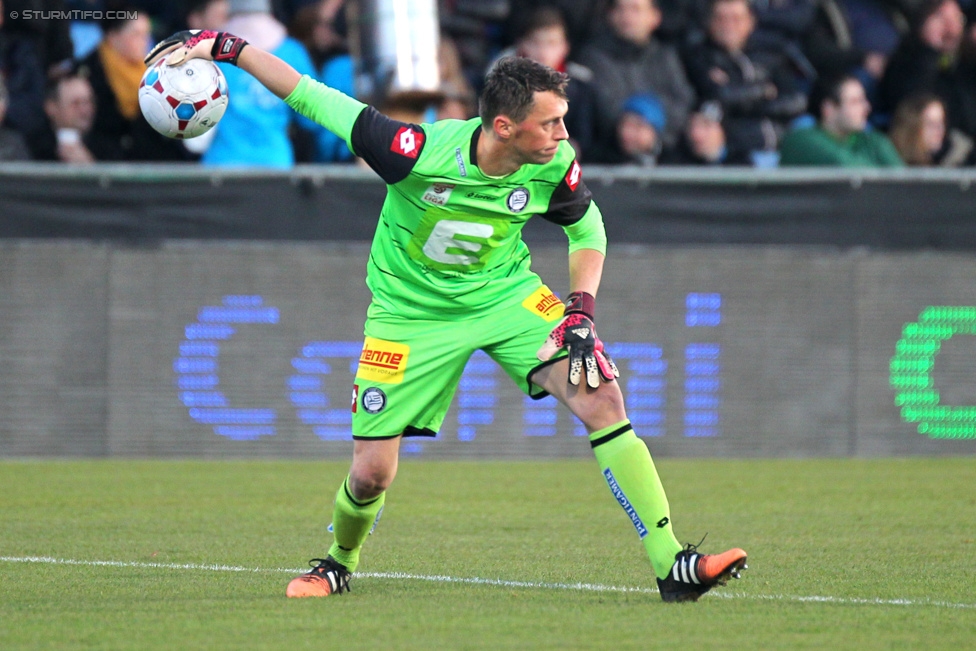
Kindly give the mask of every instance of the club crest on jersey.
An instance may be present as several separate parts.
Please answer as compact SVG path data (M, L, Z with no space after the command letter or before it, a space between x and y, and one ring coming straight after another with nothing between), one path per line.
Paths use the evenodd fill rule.
M565 178L567 184L571 191L575 192L575 191L579 184L581 179L581 169L579 163L575 160L574 160Z
M394 137L390 147L391 151L409 158L416 159L424 142L424 134L408 126L404 126L399 129Z
M387 398L385 393L380 389L376 387L368 387L362 394L361 402L365 411L370 414L376 414L383 410L387 403Z
M514 213L518 213L525 209L529 201L529 193L527 189L523 187L519 187L511 192L506 199L506 203L509 210Z
M447 203L455 186L453 184L439 183L435 183L427 188L422 198L423 201L429 203L439 206L445 206Z

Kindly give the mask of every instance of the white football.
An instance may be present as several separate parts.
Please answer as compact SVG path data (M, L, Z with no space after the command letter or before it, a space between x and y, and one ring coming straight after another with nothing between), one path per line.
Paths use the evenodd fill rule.
M197 137L212 129L223 116L229 101L226 79L218 66L211 61L195 58L176 66L167 66L164 57L147 69L143 76L139 89L139 103L142 113L150 125L161 134L170 138L185 139Z

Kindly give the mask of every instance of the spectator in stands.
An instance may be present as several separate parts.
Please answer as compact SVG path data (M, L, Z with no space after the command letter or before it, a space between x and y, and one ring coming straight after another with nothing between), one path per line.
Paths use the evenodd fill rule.
M473 88L465 76L459 50L453 38L442 32L438 47L438 58L441 80L440 89L443 95L436 109L435 119L460 119L465 120L477 115L477 101Z
M787 134L783 141L781 149L781 165L788 166L883 167L902 167L902 160L889 139L881 133L869 129L867 120L871 108L861 83L854 75L844 75L818 80L811 94L810 101L819 118L816 126L796 129Z
M782 135L791 121L802 114L806 107L806 95L799 86L797 75L787 54L780 49L752 42L756 21L748 0L712 0L707 25L708 38L702 45L689 51L686 57L689 75L701 98L719 102L724 114L726 134L731 139L744 145L757 164L765 166L775 163L775 153Z
M43 113L42 108L46 81L44 65L34 40L8 18L9 8L0 0L0 78L4 81L8 95L8 102L5 120L1 124L17 131L26 137L43 127ZM18 20L17 24L29 22L25 20Z
M3 29L9 33L23 37L31 42L46 78L54 78L71 70L73 63L73 47L70 32L70 22L54 16L54 12L63 12L66 8L65 0L4 0L0 13L7 17L15 13L22 17L25 11L37 12L29 19L22 18L9 21Z
M950 74L948 80L949 93L943 97L948 112L950 125L976 141L976 19L976 1L968 9L969 23L962 43L957 66Z
M723 113L720 104L713 100L707 100L689 116L681 139L677 148L662 159L662 164L681 165L709 165L713 166L752 165L749 151L744 147L727 138L723 122Z
M513 41L526 31L525 22L530 15L542 6L551 7L559 11L564 20L566 37L572 50L577 51L590 40L601 21L602 7L604 0L546 0L542 3L538 0L509 0L510 9L506 25L506 32L511 35Z
M44 110L47 120L44 129L31 138L29 142L32 155L36 160L57 161L75 164L87 164L95 162L96 158L89 147L96 109L94 92L87 78L76 74L68 74L51 83L45 101Z
M610 30L580 51L578 61L593 71L592 81L597 97L598 136L604 144L612 144L616 127L616 120L625 101L633 95L644 92L653 92L664 105L667 125L660 137L665 148L676 144L687 116L694 103L695 95L676 50L671 46L660 42L653 36L661 21L661 12L652 0L611 0L607 16Z
M541 6L529 12L519 24L521 30L517 35L514 47L504 51L498 57L515 54L526 57L568 74L570 78L566 89L569 105L564 121L572 143L579 157L586 160L592 159L597 129L596 94L591 82L593 74L590 69L569 59L571 50L564 16L561 11L553 6Z
M919 8L912 24L912 31L901 43L891 58L879 87L878 100L880 104L877 111L889 117L901 100L915 93L925 91L932 92L946 99L951 95L949 83L965 30L965 17L956 0L926 0Z
M821 0L813 23L804 40L804 48L820 77L827 77L850 73L858 76L868 93L869 99L876 94L877 86L884 74L888 61L900 42L902 32L907 26L907 20L893 3L882 0Z
M314 67L316 79L352 97L356 96L354 80L354 63L347 46L344 13L345 0L321 0L298 8L290 25L289 33L306 47ZM308 156L313 162L347 162L352 160L353 155L343 140L326 129L318 129L313 143L313 150ZM301 148L301 140L293 139L296 150Z
M633 96L625 101L616 124L615 145L610 156L601 162L620 165L624 164L648 167L656 165L663 149L660 135L666 128L666 116L663 104L653 93L642 93Z
M956 167L974 164L974 141L959 130L949 128L944 104L940 98L930 93L922 93L905 98L898 106L893 117L889 134L891 140L902 159L908 166L929 166Z
M776 47L792 47L800 51L802 41L812 25L818 4L817 0L754 0L752 4L757 23L754 38L758 42Z
M302 118L244 71L234 66L219 64L227 80L230 101L222 120L216 128L212 143L203 155L202 162L207 165L228 166L258 166L276 168L289 168L295 164L295 153L290 137L290 128L296 121L303 129L300 138L316 138L321 128L305 118ZM230 19L221 29L242 37L251 43L280 57L301 73L316 77L314 66L307 50L299 41L289 36L284 25L272 16L270 0L230 0Z
M194 30L219 30L227 21L229 17L229 0L185 0L185 20L186 28Z
M107 19L101 23L105 37L99 45L79 66L79 74L87 77L95 95L96 112L88 146L96 160L121 161L187 160L191 157L179 141L166 138L154 131L144 119L138 105L138 87L145 69L143 60L150 43L150 20L145 12L124 8L115 10L128 17Z
M2 78L0 76L0 161L30 160L30 155L22 134L14 129L2 126L6 114L8 103L8 95L7 90Z
M478 91L483 81L484 73L494 59L494 55L509 43L505 33L505 22L510 14L509 0L439 0L438 5L438 18L442 34L448 36L456 45L465 77Z

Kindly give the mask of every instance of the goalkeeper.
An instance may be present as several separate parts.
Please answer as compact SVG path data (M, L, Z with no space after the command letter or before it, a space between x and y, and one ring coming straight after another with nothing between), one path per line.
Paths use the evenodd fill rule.
M487 75L478 118L418 125L395 121L360 102L296 72L287 63L227 32L181 32L160 43L146 59L149 64L166 55L171 66L193 56L238 65L297 111L340 136L389 186L368 260L367 283L372 295L365 326L365 340L354 384L352 410L354 449L350 472L336 492L333 517L334 540L325 559L313 559L313 569L288 583L288 597L326 596L347 591L364 542L381 514L387 489L396 474L400 441L405 436L436 436L468 358L479 348L495 360L524 392L536 399L551 394L584 423L602 474L643 541L665 601L691 601L745 569L746 553L738 548L714 555L699 554L695 545L681 546L672 532L668 502L648 450L628 421L615 367L594 329L595 303L603 269L606 241L602 217L585 184L564 124L567 76L523 57L502 59ZM530 269L530 254L519 233L526 222L535 215L564 228L569 240L570 294L563 305Z

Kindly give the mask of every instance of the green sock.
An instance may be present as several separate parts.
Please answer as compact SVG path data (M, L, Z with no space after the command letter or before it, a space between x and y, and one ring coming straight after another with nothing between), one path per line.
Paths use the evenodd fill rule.
M628 419L609 427L594 432L589 435L590 442L603 474L614 496L631 519L640 536L658 578L665 578L672 568L676 554L683 548L674 536L670 519L669 503L653 462L645 443L635 435Z
M351 572L355 570L359 562L360 551L365 540L380 517L385 500L385 492L375 498L362 502L355 500L348 488L348 475L336 495L332 525L334 540L329 552L330 556L343 565Z

